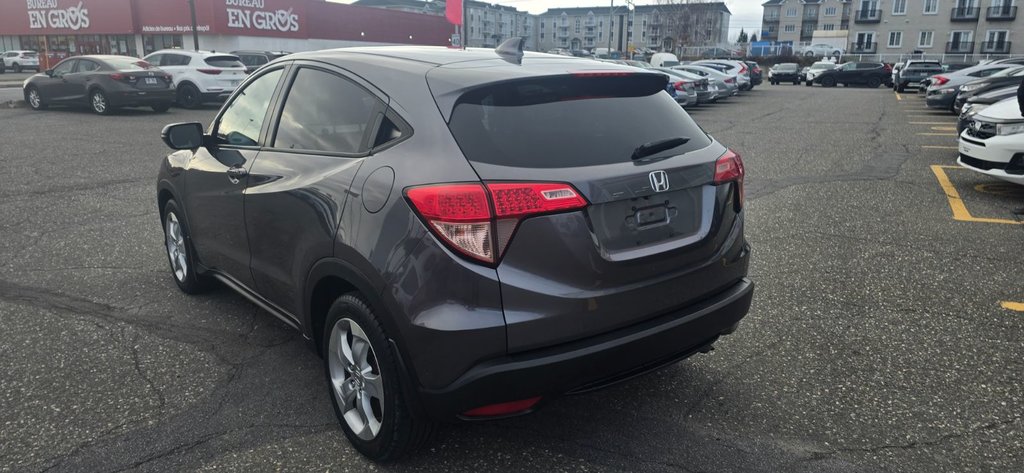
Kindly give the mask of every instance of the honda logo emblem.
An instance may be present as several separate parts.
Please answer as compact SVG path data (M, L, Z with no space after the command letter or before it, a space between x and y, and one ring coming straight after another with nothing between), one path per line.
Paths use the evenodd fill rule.
M656 192L661 192L669 190L670 186L667 173L661 169L657 171L654 171L649 174L649 179L652 189Z

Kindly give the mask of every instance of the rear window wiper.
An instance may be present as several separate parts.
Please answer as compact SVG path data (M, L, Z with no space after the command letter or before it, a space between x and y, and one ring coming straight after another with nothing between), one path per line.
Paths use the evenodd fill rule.
M641 145L634 150L631 159L634 160L638 160L658 153L664 151L681 146L691 140L687 137L678 137L676 138L671 138L649 142Z

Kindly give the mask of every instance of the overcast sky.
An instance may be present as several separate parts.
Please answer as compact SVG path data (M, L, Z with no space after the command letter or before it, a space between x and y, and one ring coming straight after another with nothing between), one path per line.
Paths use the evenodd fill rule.
M730 39L735 40L741 29L745 29L749 33L760 30L762 14L762 4L764 0L724 0L732 15L730 23ZM608 0L484 0L494 3L511 6L535 14L542 13L550 8L587 7L591 6L598 7L609 7ZM655 0L637 0L636 4L642 5L659 3ZM612 0L617 5L623 5L625 0ZM341 3L350 3L355 0L340 0Z

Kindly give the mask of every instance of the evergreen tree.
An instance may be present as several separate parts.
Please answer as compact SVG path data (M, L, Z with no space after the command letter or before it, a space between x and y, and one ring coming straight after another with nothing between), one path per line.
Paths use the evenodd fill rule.
M746 33L744 29L741 28L741 32L739 34L738 39L738 43L746 43L748 42L748 38Z
M750 38L750 42L753 43L758 41L756 33L752 33Z

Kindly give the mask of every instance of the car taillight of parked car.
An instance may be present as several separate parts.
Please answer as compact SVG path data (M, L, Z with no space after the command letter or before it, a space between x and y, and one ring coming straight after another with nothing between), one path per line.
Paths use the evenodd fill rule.
M482 262L492 264L499 261L520 221L531 216L582 209L589 204L572 185L563 183L525 182L492 182L484 184L445 184L414 187L406 190L406 197L414 209L426 222L431 231L451 248L466 256Z
M673 84L674 88L678 91L683 91L685 87L686 86L690 84L690 82L686 81L678 81Z
M215 69L201 68L196 70L198 71L198 72L211 75L217 75L221 73L223 71L220 69Z
M744 203L745 194L744 185L745 169L740 155L731 150L727 150L722 156L718 158L715 165L714 182L717 185L733 182L737 183L737 208L741 209Z
M735 82L735 79L733 78L727 78L723 81L726 83L727 83L731 84Z
M932 80L932 84L941 86L948 82L949 82L949 78L939 75L941 76L935 76Z

